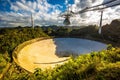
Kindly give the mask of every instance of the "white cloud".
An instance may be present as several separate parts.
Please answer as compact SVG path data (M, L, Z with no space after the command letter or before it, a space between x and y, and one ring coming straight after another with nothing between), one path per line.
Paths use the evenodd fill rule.
M13 26L20 26L18 25L24 26L32 24L30 22L31 13L33 13L34 18L35 22L35 24L40 25L58 24L58 21L57 16L62 12L58 9L63 7L61 7L61 6L57 4L53 6L54 5L49 4L46 0L38 0L33 2L24 0L20 0L22 1L18 1L11 3L11 10L14 12L8 12L3 14L5 15L1 15L4 13L0 13L0 17L5 24L3 26L7 25L15 27Z
M33 9L36 9L37 5L37 3L35 2L33 2Z
M25 0L21 0L21 2L25 4Z

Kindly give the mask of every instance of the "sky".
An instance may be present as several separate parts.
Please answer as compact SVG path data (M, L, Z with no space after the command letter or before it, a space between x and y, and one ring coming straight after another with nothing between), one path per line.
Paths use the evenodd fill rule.
M64 18L59 16L62 12L63 14L67 9L67 5L69 5L71 11L72 10L74 12L80 11L86 7L88 7L103 3L111 0L0 0L0 27L9 27L26 26L31 26L31 14L32 14L34 19L34 23L35 27L37 25L41 26L42 25L46 26L47 25L56 25L63 26L63 24ZM81 14L74 15L74 16L70 18L71 24L71 26L75 26L90 25L99 25L100 17L100 11L91 11L89 12L88 12ZM120 19L120 5L117 6L109 8L103 10L103 25L106 24L110 23L112 20L116 19ZM111 5L116 3L120 3L120 0L115 0L114 3L108 4ZM105 5L103 6L107 6L109 5Z

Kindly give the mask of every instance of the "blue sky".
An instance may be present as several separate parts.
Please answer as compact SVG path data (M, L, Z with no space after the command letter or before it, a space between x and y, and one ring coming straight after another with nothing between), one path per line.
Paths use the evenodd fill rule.
M17 1L20 1L21 3L21 0L0 0L0 11L7 12L11 12L13 10L10 9L11 5L10 4L11 2L14 3ZM47 2L53 5L59 4L60 5L64 7L60 9L63 11L67 9L66 8L65 0L47 0ZM68 0L69 5L70 4L74 4L74 0ZM37 0L36 0L26 0L24 1L37 2ZM41 0L41 1L42 1L43 0Z
M62 13L66 10L66 6L69 5L71 10L74 11L74 12L79 11L86 7L94 6L95 5L100 4L106 1L111 1L109 0L0 0L0 27L8 27L25 26L31 26L31 19L30 21L31 14L32 12L34 19L35 25L63 25L63 22L64 18L59 16ZM100 13L99 11L95 11L93 12L88 12L83 14L79 14L74 16L70 18L71 20L71 25L79 26L84 25L94 24L98 25L99 23ZM109 23L114 19L119 19L120 17L120 6L116 6L118 7L109 8L104 10L104 14L103 18L104 20L103 22L104 24ZM120 4L120 0L115 1L118 3L119 2ZM104 6L106 6L105 4Z

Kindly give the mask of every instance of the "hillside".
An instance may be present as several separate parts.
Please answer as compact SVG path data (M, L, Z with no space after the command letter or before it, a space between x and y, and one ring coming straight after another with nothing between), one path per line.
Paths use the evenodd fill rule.
M114 20L109 24L103 26L102 31L103 35L105 39L108 39L112 41L116 42L120 44L120 19L115 19L117 20Z
M81 55L75 58L73 57L66 63L60 66L58 65L53 69L48 69L44 71L40 69L35 69L37 70L33 73L31 73L25 70L21 67L16 64L13 60L11 56L14 49L20 44L26 41L36 38L53 36L54 37L80 37L89 39L102 41L104 42L103 37L106 41L107 42L112 42L117 43L114 45L119 45L120 47L120 20L113 20L111 23L104 26L103 27L102 32L103 30L102 35L99 35L97 32L96 26L89 26L85 28L79 29L72 29L61 27L57 29L55 28L54 30L49 28L45 32L45 30L39 27L37 27L34 29L26 27L22 28L0 28L0 76L1 80L120 80L120 48L114 48L110 46L106 49L108 50L104 50L97 52L93 52L89 54L83 55ZM47 33L48 35L45 34Z

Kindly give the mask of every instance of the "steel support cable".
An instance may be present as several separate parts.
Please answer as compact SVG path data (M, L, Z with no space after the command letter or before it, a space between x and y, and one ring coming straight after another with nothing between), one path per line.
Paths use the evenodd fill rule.
M104 3L94 6L90 7L87 7L81 10L82 11L75 12L71 11L72 14L76 14L83 13L89 11L101 10L107 8L115 6L120 5L120 2L113 5L107 6L100 8L98 7L103 6L104 6L104 5L112 3L118 0L110 0L112 1L108 1Z
M111 1L104 2L104 3L93 6L87 8L92 8L97 7L103 5L105 5L111 3L115 1L118 1L116 0L109 0Z
M114 2L118 0L109 0L111 1L107 1L101 4L95 5L96 6L87 7L83 9L80 11L76 12L70 11L71 14L68 15L71 16L72 14L76 14L83 13L88 11L92 11L104 9L109 7L111 6L106 7L108 6L101 8L97 8L97 7L109 4ZM67 16L64 14L60 15L63 16ZM119 2L118 5L120 4ZM113 6L114 6L114 5L113 4ZM94 8L96 9L93 9Z
M112 7L120 5L120 2L113 5L107 6L101 8L89 9L84 10L84 9L74 14L82 13L90 11L100 10L105 9L111 7Z

